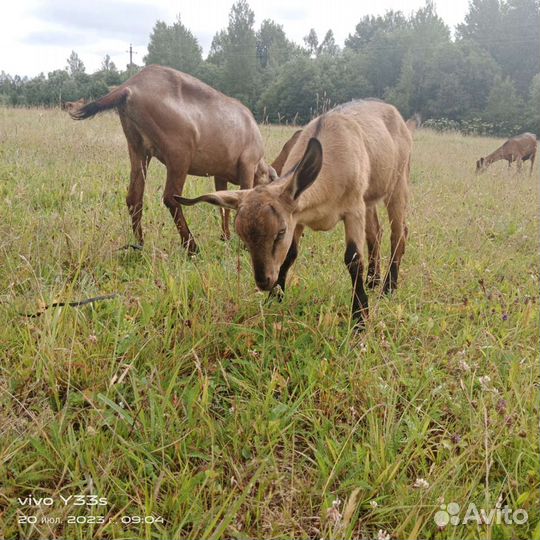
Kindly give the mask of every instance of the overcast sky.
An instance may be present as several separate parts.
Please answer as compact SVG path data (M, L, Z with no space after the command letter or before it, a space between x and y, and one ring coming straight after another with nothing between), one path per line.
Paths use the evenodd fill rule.
M0 70L8 73L32 76L66 66L66 59L73 49L78 53L90 73L98 69L105 54L109 54L118 67L123 69L128 62L128 49L131 42L136 53L133 61L140 64L145 54L150 32L157 18L171 24L179 13L183 23L194 33L206 54L216 31L226 27L232 1L201 0L7 0L3 3L0 21ZM263 19L270 18L282 25L288 37L299 43L312 27L322 39L328 28L333 30L340 46L365 14L382 14L388 10L402 10L407 14L424 5L424 0L332 0L247 0L255 13L257 29ZM438 13L451 28L462 21L467 11L468 0L439 0L436 4Z

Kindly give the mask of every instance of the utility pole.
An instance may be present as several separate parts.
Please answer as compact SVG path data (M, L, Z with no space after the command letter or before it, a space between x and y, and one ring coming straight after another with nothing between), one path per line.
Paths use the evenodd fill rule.
M137 52L134 52L133 49L131 42L129 48L129 49L130 50L125 52L129 52L129 58L128 71L130 75L132 74L133 66L134 66L133 61L133 54L137 54Z

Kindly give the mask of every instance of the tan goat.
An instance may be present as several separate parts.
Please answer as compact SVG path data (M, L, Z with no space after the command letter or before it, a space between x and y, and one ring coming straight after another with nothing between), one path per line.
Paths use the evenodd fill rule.
M151 157L155 157L167 167L167 176L163 199L171 214L185 246L191 254L197 247L175 196L181 195L187 175L215 177L216 189L227 189L227 181L249 189L276 176L274 172L265 162L262 137L252 114L245 106L235 99L228 97L188 74L157 65L150 65L102 98L69 112L75 120L88 118L108 109L117 109L127 141L131 165L131 179L126 201L132 220L132 227L139 244L144 244L141 222L146 174ZM228 236L228 210L223 215L222 225L224 237Z
M537 139L535 134L529 133L524 133L509 139L499 148L485 158L481 157L476 163L476 173L484 172L488 166L495 162L503 159L508 161L508 167L510 167L512 162L516 162L518 171L521 171L523 161L527 160L531 160L530 174L532 174L537 147Z
M367 100L353 102L337 107L309 123L298 137L285 162L280 179L273 183L248 190L231 192L220 191L193 199L177 197L181 204L190 205L200 202L206 202L223 207L237 210L236 230L250 251L256 284L262 290L272 291L277 285L284 291L287 272L297 256L298 243L305 226L315 230L332 230L339 221L344 221L346 239L345 262L351 277L353 286L352 313L358 328L362 328L368 313L368 301L363 282L363 254L367 228L372 234L367 239L378 252L380 241L380 228L374 211L377 201L384 200L389 214L391 226L391 262L384 286L385 293L396 289L400 262L404 252L407 233L405 218L409 187L410 156L412 144L410 133L396 107L378 101ZM378 269L373 266L371 278L375 280Z

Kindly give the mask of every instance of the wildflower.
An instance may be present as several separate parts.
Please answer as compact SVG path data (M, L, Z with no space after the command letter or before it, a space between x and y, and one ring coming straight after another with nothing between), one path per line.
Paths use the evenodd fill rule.
M497 405L495 405L495 409L500 415L504 415L504 414L506 411L506 400L502 398L497 401Z
M456 444L456 445L460 444L460 443L462 439L460 435L458 434L453 434L451 438L452 443Z
M88 336L88 341L93 344L97 343L98 340L96 335L93 334Z
M460 359L459 363L458 365L460 370L464 372L468 372L471 370L470 366L464 359Z
M331 507L327 509L327 513L328 519L332 521L337 524L341 522L342 518L342 514L339 511L339 507L342 501L338 498L333 501L332 500L332 505Z
M485 391L490 389L491 378L487 375L486 375L479 377L478 380L483 390Z
M425 479L421 478L417 478L414 483L413 486L414 488L421 489L427 489L429 488L429 484Z
M379 529L378 534L377 540L390 540L390 534L385 530Z
M375 509L379 506L378 505L377 501L373 500L369 502L371 503L370 504L371 508Z

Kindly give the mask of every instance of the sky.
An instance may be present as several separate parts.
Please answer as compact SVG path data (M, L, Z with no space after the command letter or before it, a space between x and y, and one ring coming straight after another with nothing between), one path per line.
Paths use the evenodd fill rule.
M67 58L74 49L83 61L89 73L97 71L105 54L109 54L119 69L124 69L129 60L128 46L133 43L134 63L142 64L151 31L157 19L171 24L179 14L183 24L189 28L199 41L206 56L214 34L227 26L229 13L233 0L38 0L8 0L3 3L0 24L0 70L10 74L32 76L65 67ZM282 25L288 37L300 44L311 28L315 29L321 40L328 29L332 29L340 46L363 16L383 14L386 10L400 10L407 14L423 6L425 0L247 0L255 14L255 27L258 28L263 19L269 18ZM452 29L463 20L468 8L468 0L440 0L435 2L438 13Z

